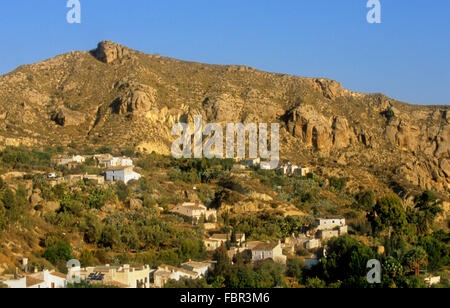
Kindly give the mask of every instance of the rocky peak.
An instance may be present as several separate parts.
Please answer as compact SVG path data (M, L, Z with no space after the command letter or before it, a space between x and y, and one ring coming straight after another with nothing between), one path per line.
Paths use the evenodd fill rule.
M106 63L111 63L115 61L124 57L129 54L129 49L124 46L121 45L110 41L101 41L98 45L97 49L96 49L91 53L100 61Z

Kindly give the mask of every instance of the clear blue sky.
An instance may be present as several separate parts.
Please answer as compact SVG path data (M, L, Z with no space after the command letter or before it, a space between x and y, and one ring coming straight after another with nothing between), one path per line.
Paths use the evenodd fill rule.
M382 5L382 24L370 24L366 22L367 0L157 0L80 0L82 7L82 24L66 23L66 0L4 0L0 4L0 74L9 72L19 65L32 63L74 50L89 50L95 48L98 41L106 39L115 41L141 51L188 60L220 64L243 64L267 71L285 73L302 76L325 77L340 81L347 89L364 92L381 92L397 99L416 104L450 104L450 0L380 0Z

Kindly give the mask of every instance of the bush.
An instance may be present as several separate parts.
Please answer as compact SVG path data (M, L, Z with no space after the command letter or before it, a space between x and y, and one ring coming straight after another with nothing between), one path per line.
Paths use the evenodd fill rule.
M340 192L344 190L347 184L348 179L344 178L331 177L330 179L329 177L330 187L332 187L338 191Z
M70 244L60 241L59 241L55 243L46 248L43 255L45 259L52 263L53 265L57 265L60 262L66 262L72 259L73 259L72 249L70 245Z

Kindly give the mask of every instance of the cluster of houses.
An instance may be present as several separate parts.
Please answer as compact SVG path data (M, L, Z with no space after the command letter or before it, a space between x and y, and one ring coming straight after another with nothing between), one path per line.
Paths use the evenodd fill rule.
M214 251L223 245L228 246L233 246L228 249L228 255L231 259L239 253L247 251L251 252L253 262L263 261L261 260L271 259L275 262L285 264L288 255L294 255L298 249L305 249L310 251L322 248L322 243L334 237L338 237L348 233L348 228L345 219L341 217L324 217L316 220L318 227L313 231L306 234L293 235L285 239L284 243L279 242L261 242L259 241L247 242L244 234L237 233L233 235L232 233L226 234L214 234L203 241L207 251ZM304 258L308 268L318 263L317 255L313 254Z
M297 175L305 177L310 173L310 169L305 166L299 166L295 165L290 162L279 165L276 171L282 175L291 176ZM239 162L234 168L239 170L243 170L247 168L258 166L263 170L272 170L272 166L271 166L270 162L261 161L261 158L245 160Z
M58 178L56 174L53 173L48 175L49 180L54 184L58 184L66 182L73 183L81 180L86 181L93 181L101 185L106 181L111 182L117 182L121 181L127 184L132 180L139 180L142 176L133 170L133 159L126 157L115 157L109 154L102 154L98 155L92 155L88 156L74 155L67 156L59 155L53 158L53 162L58 166L65 166L70 169L72 169L78 166L86 163L87 159L93 159L99 167L106 168L105 176L91 175L70 175L63 178Z
M34 288L66 288L69 282L79 282L83 281L88 283L121 288L163 288L170 280L177 281L181 279L199 279L207 276L210 270L214 268L216 263L213 261L201 262L191 261L184 263L179 267L165 265L161 265L157 267L151 267L147 265L137 267L133 267L129 265L115 266L107 265L103 266L80 268L82 267L73 267L68 269L68 274L64 274L53 271L46 270L32 273L26 273L20 277L16 274L13 278L2 281L8 288L17 288L21 289Z
M45 288L66 288L67 284L67 275L54 271L45 270L41 271L34 270L31 274L29 271L28 258L22 259L23 270L25 274L19 276L17 269L14 275L3 277L7 280L0 281L9 288L18 289L24 289L28 288L32 289Z

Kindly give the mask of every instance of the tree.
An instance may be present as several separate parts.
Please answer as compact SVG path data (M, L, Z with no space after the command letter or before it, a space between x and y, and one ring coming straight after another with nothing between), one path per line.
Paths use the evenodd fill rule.
M427 235L419 239L419 245L424 248L428 256L428 262L429 260L428 268L433 271L440 270L442 267L450 264L450 247L440 240L440 233L438 232L431 235ZM443 232L443 233L445 237L445 232Z
M375 206L372 210L368 215L368 220L371 222L374 232L379 231L383 231L387 229L392 227L395 232L400 233L405 230L407 224L406 213L403 206L402 201L397 195L389 195L378 200Z
M358 193L355 197L355 199L357 203L358 208L368 211L372 210L375 204L375 195L373 191L365 191Z
M347 285L351 285L356 283L360 286L361 281L365 280L367 274L367 270L366 266L368 261L372 259L376 259L376 255L371 248L347 235L337 238L331 239L328 243L327 258L322 259L321 263L318 267L318 277L323 279L328 283L339 281L341 281Z
M218 262L217 263L216 266L214 270L214 274L217 276L226 274L231 266L231 261L228 255L225 245L222 245L215 251L214 256L214 260Z
M53 265L57 265L60 262L66 262L72 259L73 259L72 249L70 245L71 244L66 243L62 241L57 241L46 248L43 255L45 259L52 263Z
M383 276L382 281L383 286L390 288L396 288L401 282L404 277L404 271L403 267L399 261L393 257L388 257L384 263L382 267L382 272Z
M134 249L138 249L139 247L139 238L136 231L132 226L128 225L121 227L121 237L120 235L121 242L129 248Z
M106 225L103 229L101 235L101 237L99 243L101 246L107 248L107 247L112 248L113 248L119 245L120 238L120 234L118 230L114 227L110 225Z
M3 204L6 211L6 217L9 223L13 223L19 220L25 210L25 206L27 202L24 193L20 188L17 193L12 192L10 189L6 189L0 197L0 200Z
M419 234L426 234L433 224L438 214L442 213L443 211L441 207L442 201L437 198L433 193L429 191L425 191L422 195L417 196L415 199L415 207L418 211L416 219L416 224Z
M286 266L287 264L286 274L288 277L292 277L298 279L296 280L300 280L302 275L302 268L303 268L305 264L303 263L301 259L297 258L288 258Z
M405 259L405 265L407 269L414 272L416 276L420 276L420 267L428 265L428 256L426 252L421 246L413 248L406 254Z

